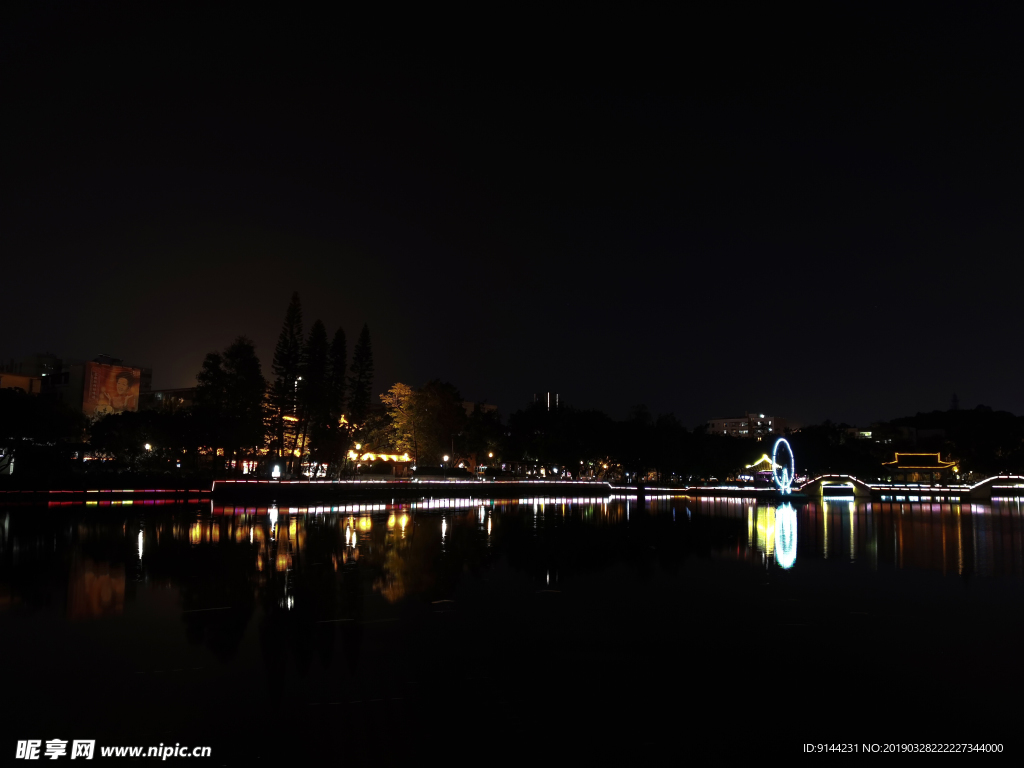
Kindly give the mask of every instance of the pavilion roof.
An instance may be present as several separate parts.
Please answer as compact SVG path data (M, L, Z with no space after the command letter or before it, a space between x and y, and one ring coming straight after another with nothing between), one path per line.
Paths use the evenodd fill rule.
M954 461L945 461L941 460L940 453L905 453L897 452L895 460L883 463L884 466L889 466L899 469L930 469L937 470L950 468L955 466L958 463Z

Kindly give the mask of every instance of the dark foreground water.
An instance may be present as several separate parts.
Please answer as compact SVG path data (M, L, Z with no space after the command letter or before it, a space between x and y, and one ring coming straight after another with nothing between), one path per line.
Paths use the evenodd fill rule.
M778 508L741 500L654 499L639 507L636 500L436 501L419 505L264 509L150 504L0 508L0 634L5 700L0 755L13 758L18 739L95 739L98 745L211 745L211 764L320 756L335 764L383 764L399 759L492 761L510 756L592 758L798 757L804 743L994 743L1019 756L1019 710L1024 674L1024 527L1018 501L990 505L821 503Z

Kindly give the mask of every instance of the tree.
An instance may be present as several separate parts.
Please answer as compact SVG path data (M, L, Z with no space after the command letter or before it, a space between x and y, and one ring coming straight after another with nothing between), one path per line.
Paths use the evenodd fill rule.
M328 376L329 352L326 329L323 323L319 319L314 322L305 346L298 390L299 396L299 420L301 438L299 450L305 452L308 443L312 443L313 450L318 449L329 427L330 411L330 393Z
M418 460L418 450L417 419L419 415L417 411L416 392L408 385L399 382L393 385L387 393L380 395L380 399L384 403L389 421L390 433L390 441L396 452L401 453L409 453L412 457L414 462Z
M223 358L219 352L210 352L205 356L200 370L196 376L197 384L193 405L194 425L196 438L201 445L215 448L223 444L224 423L227 393L225 373L223 367Z
M358 340L354 349L349 378L349 421L355 428L361 425L365 419L371 403L371 393L374 373L372 349L368 326L364 324Z
M414 419L417 426L417 460L423 464L440 463L443 456L457 449L465 453L465 446L460 443L456 444L456 439L465 429L467 418L460 392L450 383L433 380L423 386L414 396ZM455 460L456 456L451 454L451 460Z
M198 375L193 416L200 439L208 448L223 449L225 457L242 453L251 453L264 443L264 401L267 385L252 341L240 335L222 353L208 352Z
M270 417L271 449L279 458L290 451L290 446L294 445L297 421L297 385L302 365L303 336L302 310L298 292L294 292L286 312L285 320L276 345L272 365L274 380L270 394Z
M328 381L328 394L331 420L336 424L345 413L347 384L346 372L347 364L347 351L346 336L343 328L339 327L334 336L329 350L327 371Z
M263 446L264 440L264 396L268 385L262 373L261 364L252 341L246 337L240 336L223 352L227 404L226 411L231 423L231 448L252 450Z
M58 398L48 395L30 395L20 389L6 388L0 390L0 474L15 471L19 474L44 475L55 473L57 456L73 442L80 442L84 437L86 418L80 411L65 404Z
M485 411L478 402L467 419L463 443L466 451L477 464L492 465L496 459L500 461L503 438L503 432L499 414L496 410L489 409ZM494 454L494 459L489 459L487 454Z
M339 477L350 443L349 423L345 416L347 381L347 348L345 331L339 327L334 335L327 354L326 376L327 382L327 416L321 432L314 437L312 448L315 453L315 461L328 464L328 471L332 477Z

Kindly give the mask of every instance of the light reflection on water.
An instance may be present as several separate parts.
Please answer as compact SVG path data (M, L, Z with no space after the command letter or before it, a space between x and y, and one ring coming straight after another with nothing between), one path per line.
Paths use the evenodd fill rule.
M877 569L886 567L938 571L944 574L973 574L985 577L1024 576L1024 553L1022 549L1024 526L1020 500L997 500L989 504L877 502L858 502L851 500L822 500L797 506L776 507L751 500L728 498L694 499L698 512L710 518L746 520L746 547L734 547L735 558L798 569L797 552L801 559L837 560ZM734 551L723 548L723 555Z
M125 593L122 580L179 584L189 574L193 584L181 608L196 611L224 602L224 594L204 598L204 578L228 571L235 585L249 585L271 605L293 607L295 594L314 567L340 574L353 567L367 573L373 592L360 598L364 610L380 610L403 600L445 597L456 588L462 570L486 568L497 558L512 559L546 586L551 565L585 540L593 553L577 560L584 571L611 567L624 550L623 541L650 550L661 563L702 557L708 549L716 557L799 574L807 564L819 561L862 568L936 571L947 575L1022 578L1022 514L1019 500L998 500L990 504L863 502L834 500L778 505L737 498L649 498L643 502L628 497L608 499L431 500L415 503L277 508L188 505L100 510L62 507L59 516L34 508L6 509L0 543L0 610L31 598L18 594L22 573L43 566L63 571L68 618L116 615ZM336 607L315 590L305 594L319 620L338 619ZM195 576L196 562L212 573Z
M333 724L343 703L352 702L351 715L384 695L411 702L417 690L448 691L451 674L478 675L506 668L508 687L541 669L517 702L531 702L564 672L551 648L594 649L587 664L565 663L583 671L574 685L606 684L607 661L632 648L631 664L651 664L634 678L662 681L672 672L657 659L692 656L726 677L701 691L737 691L750 681L734 660L750 653L742 629L754 625L798 639L817 637L802 685L808 688L832 656L855 658L866 647L897 647L931 633L961 632L956 642L973 649L975 622L989 620L976 642L987 644L1004 629L982 598L1013 609L1022 593L1022 513L1017 501L997 501L989 505L828 501L771 505L751 499L632 498L605 499L434 500L429 503L266 508L177 505L94 508L0 508L0 650L25 661L24 684L38 687L39 706L54 706L48 694L62 684L104 697L107 708L64 705L70 723L97 711L96 721L144 727L155 707L166 717L211 710L269 700L274 707L315 704ZM36 635L46 635L54 658L74 658L83 642L103 665L45 666ZM900 624L928 590L941 607ZM433 663L403 663L409 658L435 658L423 648L452 661L435 680ZM902 679L908 670L897 654L877 679ZM885 606L893 584L911 596L890 611ZM428 702L409 711L413 720L425 711L450 712ZM470 652L476 647L499 661L490 669ZM610 706L642 699L631 694L611 697ZM694 685L688 671L672 685ZM87 677L94 667L112 678Z

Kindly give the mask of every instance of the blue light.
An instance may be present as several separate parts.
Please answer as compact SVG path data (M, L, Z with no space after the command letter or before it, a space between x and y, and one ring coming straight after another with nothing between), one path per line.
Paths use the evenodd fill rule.
M773 480L777 487L783 494L787 494L791 493L793 479L795 475L795 460L791 447L786 439L780 437L774 444L772 458L772 472ZM780 466L778 462L778 453L780 445L784 445L789 456L788 467Z

